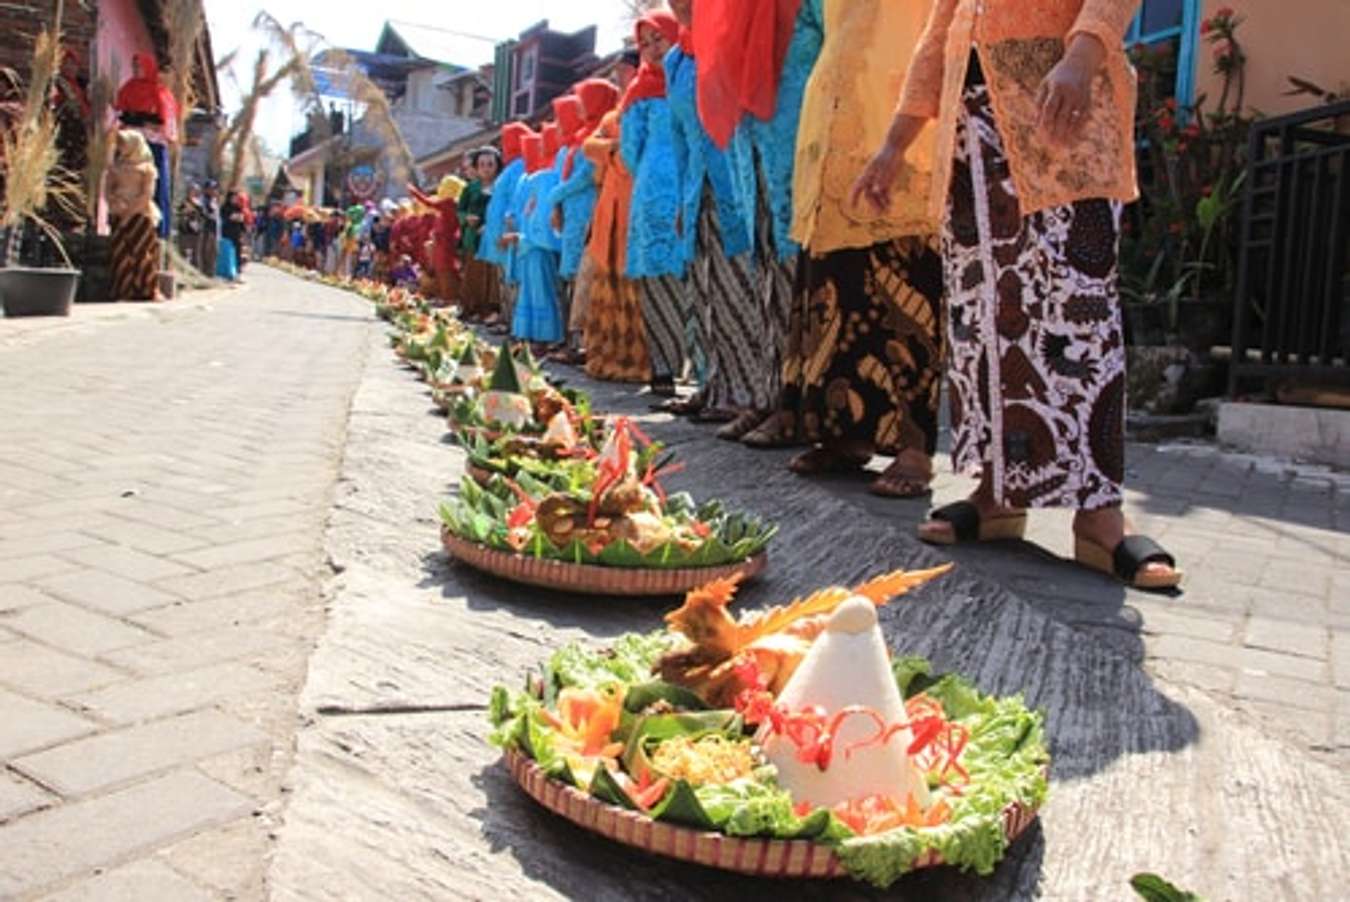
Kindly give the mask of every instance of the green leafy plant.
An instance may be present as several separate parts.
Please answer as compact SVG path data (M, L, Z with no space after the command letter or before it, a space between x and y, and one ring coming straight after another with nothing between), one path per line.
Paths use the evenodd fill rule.
M1246 53L1236 35L1244 19L1225 7L1201 24L1201 36L1212 49L1213 71L1221 77L1222 86L1213 107L1203 94L1188 108L1181 108L1170 94L1176 66L1170 46L1133 49L1132 56L1140 74L1140 110L1138 118L1142 160L1141 201L1134 216L1125 224L1122 245L1122 282L1128 300L1169 303L1171 323L1176 323L1175 306L1188 299L1201 300L1212 293L1232 291L1236 281L1235 228L1245 176L1245 149L1252 118L1244 113Z
M1191 892L1183 890L1156 874L1150 873L1140 873L1131 878L1130 885L1139 896L1148 902L1203 902L1201 897Z

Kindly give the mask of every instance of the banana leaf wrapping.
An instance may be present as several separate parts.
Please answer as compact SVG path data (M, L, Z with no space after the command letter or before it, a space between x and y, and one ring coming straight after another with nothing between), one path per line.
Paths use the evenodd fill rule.
M447 530L455 536L497 550L565 562L623 568L679 569L720 566L744 561L764 551L778 528L746 513L728 510L722 502L714 500L698 504L686 493L672 494L662 504L662 515L675 520L697 519L709 528L709 533L699 546L691 550L673 541L643 552L622 538L595 551L576 540L561 548L536 527L523 544L513 543L507 520L520 502L509 482L496 475L485 486L472 478L464 478L458 497L441 505L440 514ZM586 504L590 501L589 491L576 483L585 478L583 474L555 474L546 480L518 471L514 484L533 499L541 499L553 493L565 493Z

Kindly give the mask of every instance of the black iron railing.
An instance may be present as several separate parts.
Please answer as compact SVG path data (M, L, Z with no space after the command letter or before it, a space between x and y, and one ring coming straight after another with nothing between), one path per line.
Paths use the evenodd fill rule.
M1230 384L1230 395L1251 381L1292 378L1314 384L1350 382L1350 174L1350 136L1336 129L1350 120L1350 102L1341 102L1255 123L1252 128L1242 219L1239 231L1239 262Z

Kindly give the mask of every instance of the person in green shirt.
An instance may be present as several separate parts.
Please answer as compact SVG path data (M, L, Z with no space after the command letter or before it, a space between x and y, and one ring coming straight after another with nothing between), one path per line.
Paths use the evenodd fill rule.
M469 160L474 176L459 199L458 210L461 227L461 250L464 266L460 301L464 318L471 321L483 320L490 323L497 321L500 304L497 268L477 256L484 221L495 181L500 168L500 154L494 147L484 146L469 153Z

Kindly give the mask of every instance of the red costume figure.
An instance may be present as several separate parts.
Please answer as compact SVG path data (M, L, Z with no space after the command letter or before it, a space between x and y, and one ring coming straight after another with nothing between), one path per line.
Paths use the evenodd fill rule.
M458 199L466 184L456 176L445 176L439 185L436 196L429 195L410 184L407 189L413 198L434 212L424 215L423 219L430 224L429 236L432 247L429 262L435 281L435 295L442 300L448 302L455 300L461 267L458 251L461 229L457 208Z
M541 134L545 168L553 165L562 146L562 135L561 130L557 122L548 122L541 128Z
M606 114L617 105L620 95L618 87L605 79L587 79L577 84L574 89L576 96L581 102L584 119L582 127L572 143L572 148L562 174L564 179L569 178L583 143L597 131Z
M392 260L397 261L406 256L412 259L416 259L417 249L415 245L418 222L410 201L405 201L401 206L390 228L390 252Z

